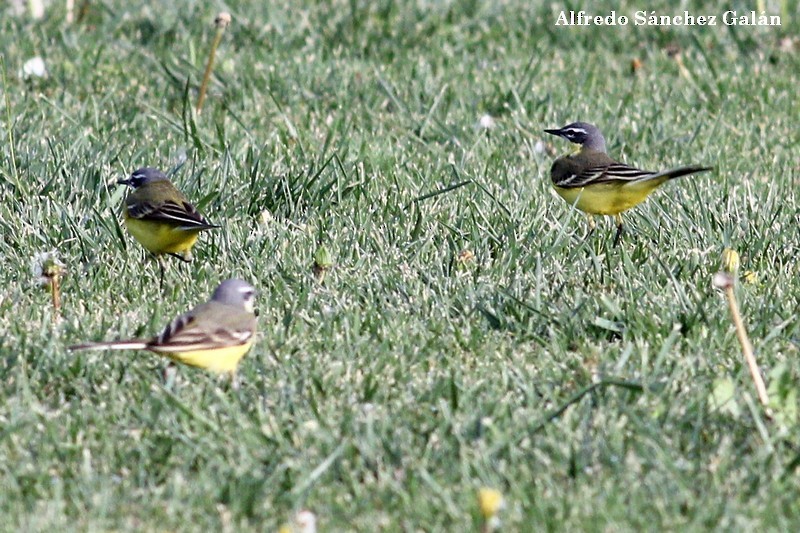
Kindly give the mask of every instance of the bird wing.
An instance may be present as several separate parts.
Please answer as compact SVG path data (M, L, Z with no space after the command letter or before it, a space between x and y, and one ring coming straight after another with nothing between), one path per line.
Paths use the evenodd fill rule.
M595 184L616 184L622 186L658 179L663 181L701 172L712 170L712 167L692 166L683 167L657 172L643 170L617 162L588 168L581 172L572 179L566 187L572 188Z
M145 201L135 201L127 204L128 215L133 218L143 220L147 220L171 223L185 229L207 229L218 228L219 226L212 224L201 214L196 209L191 203L185 201L180 203L169 201L156 203Z
M651 177L656 173L644 170L616 162L609 165L605 165L589 168L580 175L579 179L587 184L590 183L595 183L599 184L604 183L624 183L637 181Z
M179 316L175 319L156 337L150 341L147 348L161 352L183 352L221 348L246 344L255 335L255 319L254 315L240 308L212 301L200 305L193 310Z
M211 223L187 200L185 196L168 181L164 180L144 185L137 189L126 198L126 204L128 216L136 219L170 223L182 229L204 230L219 227Z
M657 174L653 172L643 170L617 162L596 151L589 159L582 152L574 156L561 158L554 163L551 173L555 185L562 188L581 188L589 185L610 184L624 185L630 183L651 178Z

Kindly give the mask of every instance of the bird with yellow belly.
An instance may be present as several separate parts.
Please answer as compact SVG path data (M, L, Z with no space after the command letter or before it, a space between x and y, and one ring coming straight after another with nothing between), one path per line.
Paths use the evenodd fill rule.
M656 189L669 180L688 175L711 170L711 168L693 165L659 172L646 171L617 162L606 154L605 139L597 127L588 123L576 122L559 129L546 129L545 132L566 139L579 147L575 153L559 157L551 166L551 178L555 191L567 202L589 215L590 225L594 228L592 215L607 215L616 217L617 231L614 240L615 247L619 242L624 228L621 213L641 203Z
M197 240L200 232L221 227L209 222L172 183L161 171L153 168L140 168L132 173L127 179L120 180L116 183L131 187L133 191L126 197L123 209L123 219L128 232L147 250L157 258L160 268L162 286L164 269L161 255L168 254L187 262L192 261L191 250Z

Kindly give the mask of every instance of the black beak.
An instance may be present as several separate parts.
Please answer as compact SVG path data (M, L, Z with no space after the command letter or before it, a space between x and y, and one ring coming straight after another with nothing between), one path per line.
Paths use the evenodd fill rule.
M562 134L562 130L560 129L545 129L544 131L549 134L559 136L563 135Z
M131 182L130 178L124 178L126 179L121 179L117 180L117 184L120 185L130 185L131 183Z

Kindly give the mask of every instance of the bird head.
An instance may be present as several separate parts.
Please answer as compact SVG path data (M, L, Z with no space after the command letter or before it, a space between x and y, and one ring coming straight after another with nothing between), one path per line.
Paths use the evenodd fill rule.
M169 179L158 169L145 167L136 170L126 179L121 179L117 181L117 184L126 185L136 189L144 185L156 181Z
M224 304L243 308L249 312L253 312L254 308L254 301L257 290L247 282L237 279L229 279L222 282L215 290L212 296L212 300Z
M561 137L573 143L588 149L605 152L605 140L601 132L595 125L583 122L575 122L558 129L545 129L544 132Z

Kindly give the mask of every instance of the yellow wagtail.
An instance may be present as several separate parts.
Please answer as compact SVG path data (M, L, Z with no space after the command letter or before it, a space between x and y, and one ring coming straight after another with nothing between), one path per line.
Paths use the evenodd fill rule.
M613 245L618 245L623 229L622 212L631 208L645 200L651 192L667 181L679 177L710 170L712 167L689 166L658 172L642 170L615 161L606 154L605 138L597 127L586 122L575 122L558 129L545 129L546 133L558 136L580 146L579 150L575 153L558 158L551 167L551 178L556 192L565 200L588 214L591 228L595 228L592 215L614 215L618 226Z
M143 349L165 356L175 361L214 372L234 374L241 359L250 348L254 340L256 328L254 305L255 289L249 284L239 279L229 279L221 283L214 292L210 300L177 317L157 336L150 339L136 339L107 342L92 342L70 346L69 350Z
M118 184L130 186L133 190L126 198L123 213L125 225L133 237L157 258L161 271L161 280L163 285L163 264L161 260L161 254L170 254L186 262L191 262L191 250L201 231L220 227L209 222L187 199L162 172L154 168L140 168L132 173L129 178L118 180Z

